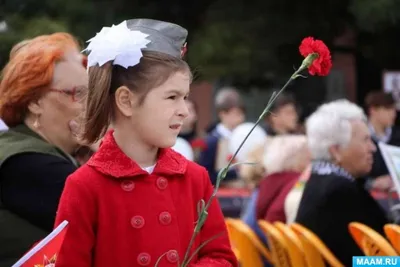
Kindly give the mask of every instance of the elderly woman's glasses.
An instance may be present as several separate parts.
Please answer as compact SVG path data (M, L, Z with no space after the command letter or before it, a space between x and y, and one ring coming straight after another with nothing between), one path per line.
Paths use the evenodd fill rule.
M82 86L80 87L74 87L70 89L50 89L50 91L54 92L61 93L68 96L69 97L71 97L72 101L77 102L81 101L86 97L87 93L87 87Z

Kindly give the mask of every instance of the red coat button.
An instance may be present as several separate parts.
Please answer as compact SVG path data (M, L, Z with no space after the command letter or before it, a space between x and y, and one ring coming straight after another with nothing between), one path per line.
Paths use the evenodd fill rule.
M161 224L166 225L170 224L172 219L171 216L172 215L168 212L162 212L159 216L159 220Z
M166 178L160 177L159 177L156 182L157 186L160 190L165 190L167 188L168 184L168 180Z
M167 252L167 259L170 263L174 263L178 262L179 258L179 256L176 250L171 250Z
M143 227L145 222L144 223L144 218L141 216L134 216L133 218L132 216L131 223L132 227L133 227L137 229L139 229Z
M123 190L128 192L133 190L135 187L135 186L134 182L129 180L126 180L121 182L121 187Z
M149 265L151 260L151 256L147 253L140 253L137 258L137 261L140 266L147 266Z

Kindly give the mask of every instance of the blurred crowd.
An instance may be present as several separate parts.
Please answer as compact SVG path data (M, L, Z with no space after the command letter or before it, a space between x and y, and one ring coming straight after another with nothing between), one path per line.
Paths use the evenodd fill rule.
M251 194L242 211L242 218L268 246L266 238L257 226L257 219L264 219L270 222L280 221L285 223L298 222L315 232L346 266L350 266L351 255L363 255L347 233L347 224L352 221L362 222L381 233L386 222L395 221L395 217L388 207L377 201L372 192L389 192L394 186L378 146L380 142L400 147L400 133L395 124L396 114L396 104L392 96L380 90L369 93L362 107L345 99L341 99L321 104L303 123L299 123L298 104L290 93L283 94L277 99L263 121L257 126L246 118L246 107L239 91L232 87L219 88L214 100L214 105L218 119L204 131L199 131L197 124L197 113L202 108L189 98L187 104L190 114L185 121L174 149L190 160L195 161L207 169L212 183L216 184L219 171L228 164L243 139L255 125L255 129L233 161L255 163L238 165L230 169L221 185L221 189L245 189ZM54 34L32 42L28 40L17 44L10 53L10 59L3 71L0 87L0 116L2 120L0 138L0 242L9 244L0 250L0 266L9 266L29 248L34 240L38 240L52 230L58 203L66 178L88 160L99 144L85 144L78 137L80 116L84 107L83 101L87 88L86 60L72 36L65 34ZM49 47L46 51L35 49L45 44Z

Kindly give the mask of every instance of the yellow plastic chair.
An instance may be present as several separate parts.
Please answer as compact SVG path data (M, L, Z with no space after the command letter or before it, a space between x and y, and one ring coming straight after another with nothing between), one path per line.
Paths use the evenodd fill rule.
M305 267L307 266L304 253L304 250L302 246L301 242L299 238L293 230L287 225L281 222L275 222L274 224L277 229L283 234L287 241L288 246L288 250L292 265L292 266L299 267Z
M371 228L361 223L357 222L351 222L348 227L350 233L354 240L366 256L399 256L395 250L386 239L377 232Z
M235 247L233 245L232 250L234 252L235 256L239 263L240 261L240 254L239 250Z
M384 229L386 236L389 240L394 249L398 252L396 253L400 253L400 226L395 224L386 224L384 227Z
M266 235L274 264L275 267L298 267L292 264L289 253L289 246L287 241L283 235L279 230L275 228L275 226L268 222L264 220L258 220L258 223L261 229L264 233Z
M330 265L328 266L337 267L345 267L334 255L329 249L320 239L320 238L311 231L305 227L297 223L290 224L290 226L299 238L303 247L307 266L318 267L326 267L325 261Z
M232 251L234 252L235 256L240 263L240 254L239 250L235 247L232 241L232 235L231 230L228 226L227 224L228 235L231 245Z
M272 258L270 253L267 248L263 245L261 241L248 225L238 219L227 218L225 220L228 230L233 247L237 249L239 254L239 261L241 267L262 267L263 265L262 256L270 262L272 263Z

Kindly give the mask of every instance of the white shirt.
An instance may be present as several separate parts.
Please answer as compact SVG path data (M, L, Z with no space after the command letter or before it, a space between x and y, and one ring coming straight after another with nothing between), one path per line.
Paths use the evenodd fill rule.
M216 126L216 130L223 138L230 139L231 135L232 135L232 131L220 123Z
M8 128L6 124L0 119L0 131L4 131L8 130Z
M156 165L155 163L154 165L147 167L146 167L141 168L150 174L153 172Z

